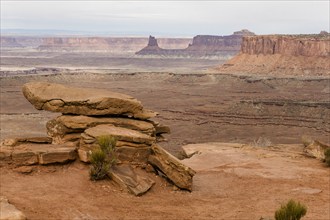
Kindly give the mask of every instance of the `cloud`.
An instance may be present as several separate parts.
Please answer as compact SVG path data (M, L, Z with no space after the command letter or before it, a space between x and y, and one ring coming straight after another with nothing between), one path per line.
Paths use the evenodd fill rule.
M323 1L229 1L43 1L1 1L1 28L51 29L59 29L92 31L125 32L129 33L133 30L146 35L152 31L166 33L170 35L181 33L186 35L205 34L215 34L222 35L229 34L238 29L248 28L257 33L264 34L277 32L278 33L316 33L322 29L329 30L329 1Z

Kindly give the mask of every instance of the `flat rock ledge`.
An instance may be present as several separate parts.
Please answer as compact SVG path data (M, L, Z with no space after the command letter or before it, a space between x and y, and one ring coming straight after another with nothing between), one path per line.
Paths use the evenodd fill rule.
M70 87L64 85L44 82L31 82L24 84L22 90L24 95L29 102L38 110L45 110L55 112L60 112L64 114L87 115L124 115L131 117L142 119L147 119L156 115L157 114L149 110L144 109L140 101L130 96L105 90L88 88Z
M1 161L6 161L15 163L17 165L34 165L38 164L42 165L58 163L64 163L75 160L77 158L76 147L71 144L53 145L55 144L34 144L28 143L12 147L13 146L3 146L5 145L0 146L0 157Z
M47 134L53 139L53 143L59 144L64 143L70 141L74 141L78 138L80 138L80 134L84 132L87 129L99 125L106 124L114 126L119 127L135 130L150 136L156 136L156 127L153 123L146 121L139 120L127 118L111 117L96 117L77 115L62 115L58 117L47 122L46 126L47 130Z
M185 165L179 160L165 150L161 147L157 145L153 145L151 149L152 149L152 152L148 159L148 162L157 169L159 170L178 187L181 189L185 189L191 191L192 191L193 180L193 176L194 176L196 172L192 169L189 167Z
M8 199L6 197L2 196L0 196L0 220L25 220L27 219L25 215L13 205L9 203Z

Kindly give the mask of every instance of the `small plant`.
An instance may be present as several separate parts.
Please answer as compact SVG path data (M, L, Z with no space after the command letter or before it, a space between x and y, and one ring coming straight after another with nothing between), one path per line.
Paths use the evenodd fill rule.
M115 148L116 146L116 139L110 136L101 136L97 139L99 147L99 148L94 149L91 154L90 157L91 166L90 171L90 179L93 180L97 180L104 179L109 171L109 170L116 162Z
M275 219L278 220L299 220L307 213L307 209L305 205L300 204L299 202L295 202L295 201L291 199L286 205L281 205L281 209L280 207L275 213Z
M327 149L326 149L324 153L325 155L325 162L330 168L330 148L329 148Z
M271 140L265 137L259 137L258 139L253 141L252 146L259 147L268 147L273 146L272 142L270 141Z

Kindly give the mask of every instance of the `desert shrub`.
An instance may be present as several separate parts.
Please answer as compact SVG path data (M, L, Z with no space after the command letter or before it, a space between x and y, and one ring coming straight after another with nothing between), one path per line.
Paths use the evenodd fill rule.
M272 142L270 141L271 140L265 137L259 137L259 138L253 141L252 146L259 147L268 147L273 146Z
M299 202L295 202L295 201L291 199L286 205L281 205L281 206L275 213L275 219L278 220L299 220L307 213L307 209L305 205L300 204Z
M330 167L330 148L326 149L324 153L325 155L325 160L326 164Z
M116 156L115 151L116 143L116 139L110 136L101 136L97 139L99 147L99 148L94 149L91 154L90 157L91 166L90 171L90 179L93 180L97 180L104 179L109 171L109 170L116 162Z

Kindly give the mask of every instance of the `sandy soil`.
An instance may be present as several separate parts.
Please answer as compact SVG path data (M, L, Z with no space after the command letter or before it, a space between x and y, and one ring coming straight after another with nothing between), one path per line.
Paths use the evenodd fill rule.
M157 183L149 192L141 197L135 197L121 190L109 180L93 182L88 179L88 166L78 162L63 166L35 167L33 173L28 175L16 173L7 166L1 168L1 193L9 198L11 202L26 214L29 219L258 219L262 216L271 216L280 205L292 198L305 204L308 208L308 213L304 219L329 219L330 214L329 201L330 170L319 161L301 155L301 150L287 148L283 146L279 149L266 149L255 147L240 148L226 147L219 148L216 153L208 154L201 154L193 157L185 162L197 171L192 192L180 191L175 191L172 186L153 174L149 174Z
M205 158L197 163L197 156L185 161L197 170L192 192L175 191L172 186L160 178L149 174L158 183L150 192L141 197L135 197L119 190L111 181L91 182L88 177L88 166L78 162L62 166L35 167L32 174L26 175L15 172L13 166L1 166L1 195L7 196L10 201L27 215L28 219L258 219L262 216L273 216L274 211L284 202L291 198L301 201L308 206L308 215L303 219L330 219L329 189L330 183L330 170L319 161L301 156L302 146L298 145L295 149L285 147L273 149L249 148L231 148ZM29 135L45 135L45 122L59 114L36 111L24 98L21 92L21 85L30 81L44 81L64 83L77 86L109 89L131 95L141 100L145 107L161 113L156 119L171 127L172 132L161 145L175 155L179 155L182 145L193 143L213 142L252 143L260 137L266 138L274 144L299 144L302 135L308 135L325 142L329 142L329 78L279 78L256 76L213 75L205 74L141 73L95 74L85 71L78 74L55 74L47 76L6 77L1 79L0 119L1 125L1 138ZM214 165L204 166L209 161L215 161Z

